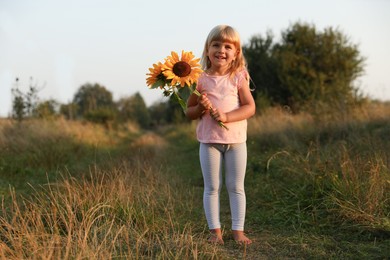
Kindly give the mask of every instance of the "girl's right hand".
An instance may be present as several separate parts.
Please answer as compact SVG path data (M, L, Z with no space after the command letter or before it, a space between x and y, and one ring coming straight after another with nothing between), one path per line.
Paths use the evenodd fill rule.
M203 93L198 99L198 104L200 107L202 111L208 110L212 108L212 105L210 101L207 97L207 94Z

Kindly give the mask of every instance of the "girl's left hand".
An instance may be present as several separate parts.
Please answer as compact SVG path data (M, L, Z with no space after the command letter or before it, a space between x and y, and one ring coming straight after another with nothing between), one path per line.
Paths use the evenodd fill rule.
M225 123L227 121L227 117L226 113L223 113L218 110L213 108L214 109L210 109L210 116L215 120L218 122L222 122Z

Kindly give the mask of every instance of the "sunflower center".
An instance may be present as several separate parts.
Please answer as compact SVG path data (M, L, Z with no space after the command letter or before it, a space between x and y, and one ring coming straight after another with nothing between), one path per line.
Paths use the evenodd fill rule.
M173 73L178 76L180 77L184 77L189 75L191 72L191 66L187 63L183 61L178 61L180 62L175 63L172 69Z

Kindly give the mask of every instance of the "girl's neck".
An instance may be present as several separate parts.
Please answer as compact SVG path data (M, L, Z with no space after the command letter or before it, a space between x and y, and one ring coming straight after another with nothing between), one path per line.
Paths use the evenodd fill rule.
M228 68L218 68L210 67L210 68L206 70L206 72L208 75L217 76L223 76L228 74L229 72Z

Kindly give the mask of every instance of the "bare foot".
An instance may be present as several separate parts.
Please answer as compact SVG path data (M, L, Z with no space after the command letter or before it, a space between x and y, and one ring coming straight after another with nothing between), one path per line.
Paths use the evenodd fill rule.
M252 240L247 237L244 233L243 231L235 230L233 230L233 236L235 241L241 244L246 244L248 245L252 243Z
M219 229L214 229L210 230L211 234L211 235L208 240L208 242L215 244L224 244L224 241L223 241L221 229L217 228Z

